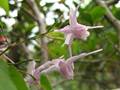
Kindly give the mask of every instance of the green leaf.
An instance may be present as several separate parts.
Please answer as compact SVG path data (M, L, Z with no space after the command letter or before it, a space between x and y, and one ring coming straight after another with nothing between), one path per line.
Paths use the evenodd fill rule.
M43 74L40 76L40 82L41 86L43 89L44 90L52 90L52 87L47 77Z
M27 86L26 86L24 81L22 77L18 71L12 66L7 65L6 63L1 60L0 61L0 90L28 90Z
M115 12L115 17L120 20L120 9L117 9Z
M14 84L17 88L17 90L21 90L22 89L23 90L27 90L27 88L23 79L23 78L20 73L19 74L15 67L11 66L9 69L10 75L12 78L12 80Z
M93 24L92 15L88 12L81 10L80 13L78 20L81 22L81 20L86 21L88 23Z
M1 4L0 2L0 7L4 9L5 10L7 15L9 15L9 5L8 0L0 0Z
M103 17L105 13L105 9L103 7L97 6L96 7L92 9L90 13L94 21L97 21L101 19L101 17Z

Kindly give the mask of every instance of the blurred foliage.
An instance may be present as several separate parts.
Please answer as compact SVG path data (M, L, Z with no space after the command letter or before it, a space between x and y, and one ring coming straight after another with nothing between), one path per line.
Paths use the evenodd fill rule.
M52 90L52 87L49 81L46 76L42 74L40 77L40 81L41 87L45 90Z
M0 81L0 90L11 90L9 89L14 90L28 90L26 85L24 81L22 76L21 75L17 70L17 69L10 65L8 65L4 62L1 60L0 63L0 78L1 76Z
M111 90L111 89L120 87L120 49L117 31L106 18L104 15L105 15L106 11L101 7L95 4L96 3L92 1L84 8L80 7L78 11L79 13L78 18L78 22L82 24L89 25L102 25L105 27L102 29L98 29L90 30L91 35L90 36L87 41L75 40L74 41L72 46L73 54L74 55L80 54L80 53L84 52L88 52L96 49L103 48L104 50L100 53L86 57L81 59L75 63L75 76L73 80L68 81L63 79L59 74L55 72L55 73L49 75L48 79L47 80L46 76L42 76L41 81L44 90L51 90L51 87L53 87L53 90ZM31 56L35 61L39 61L38 64L39 66L42 62L41 55L41 47L39 44L38 38L39 38L43 37L39 33L37 29L37 25L33 17L32 18L33 13L30 6L27 4L26 0L9 0L9 6L7 0L1 0L0 7L4 8L6 12L6 13L11 12L15 10L17 10L17 16L14 16L10 15L0 16L0 22L2 26L1 27L2 29L7 30L10 44L11 43L15 43L13 42L19 43L15 46L9 49L8 53L16 63L21 63L15 65L16 68L24 71L26 70L28 52L26 52L24 47L23 44L24 44L29 51L29 52ZM37 3L42 14L44 14L46 20L47 18L47 13L52 12L57 16L52 19L56 22L50 25L46 25L46 26L48 33L44 35L43 36L47 36L49 40L48 43L48 48L49 58L50 60L63 56L67 59L69 57L67 49L67 47L63 44L64 42L63 34L58 33L53 31L61 28L68 24L68 19L65 19L63 13L69 13L66 11L60 9L62 8L58 8L54 10L51 10L51 8L55 3L56 2L47 3L43 5L39 5L39 2L45 1L43 0L36 0ZM27 90L22 78L21 77L14 67L9 66L2 62L0 62L0 74L1 78L0 83L0 90ZM118 8L113 5L113 6L109 7L116 18L120 19L120 8ZM8 25L3 19L3 18L8 19L6 18L11 18L15 20L15 22L12 26L8 27ZM62 4L68 9L69 9L69 5L64 1L66 0L61 0L58 4ZM74 0L73 3L76 7L78 3L77 4ZM10 1L14 1L14 4L11 4ZM24 42L19 44L22 40L24 40ZM20 74L24 75L23 73ZM50 15L49 18L51 17Z

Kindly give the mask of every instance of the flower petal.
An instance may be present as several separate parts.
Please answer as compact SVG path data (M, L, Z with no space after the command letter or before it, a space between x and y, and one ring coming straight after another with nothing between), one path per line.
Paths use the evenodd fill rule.
M47 61L47 62L40 66L35 69L34 73L33 77L34 75L35 80L34 81L35 83L39 82L40 75L42 71L46 70L48 68L53 65L51 61Z
M74 35L71 33L68 34L67 33L65 39L66 37L65 41L65 44L70 45L71 45L74 38Z
M68 64L62 61L59 62L60 73L67 79L73 79L73 72L72 65L70 64Z
M77 23L76 10L73 10L71 7L70 12L70 16L69 21L70 25L76 25Z
M63 28L58 30L54 30L57 32L70 33L71 31L70 30L70 26L68 25Z
M88 29L87 26L79 24L78 24L74 26L71 31L72 31L73 35L77 38L79 39L86 40L87 38L90 34L87 30Z

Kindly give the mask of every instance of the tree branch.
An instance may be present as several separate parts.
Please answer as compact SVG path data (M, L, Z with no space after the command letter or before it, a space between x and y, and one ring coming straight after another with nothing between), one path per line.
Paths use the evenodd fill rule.
M112 13L104 1L100 0L95 0L97 4L101 6L106 10L106 14L105 15L109 21L114 27L117 31L118 33L118 40L119 40L118 44L120 47L120 22Z
M38 25L39 29L39 31L40 35L46 33L46 27L45 23L44 18L41 17L41 12L40 12L38 7L35 1L36 0L27 0L27 2L31 7L32 11L33 10L35 17L36 15L37 20L36 21ZM41 37L40 39L40 43L42 55L43 60L46 61L48 60L48 55L47 46L46 37Z

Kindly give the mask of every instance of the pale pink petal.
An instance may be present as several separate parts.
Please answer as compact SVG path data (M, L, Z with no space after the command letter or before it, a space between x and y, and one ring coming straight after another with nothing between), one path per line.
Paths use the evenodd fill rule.
M33 75L35 79L34 81L37 85L37 82L39 82L39 78L40 78L41 71L45 70L54 64L50 61L47 61L47 62L35 69L34 74L35 75Z
M62 62L60 61L64 62L65 59L61 58L57 58L59 59L53 59L52 62L57 66L59 66L59 62Z
M91 34L87 31L85 31L84 34L81 35L81 39L83 40L87 40L87 37Z
M76 10L73 10L71 7L70 11L70 15L69 22L71 26L73 26L77 24L77 19L76 14Z
M67 34L66 33L65 42L66 45L71 45L74 37L75 36L71 33Z
M35 79L34 82L38 83L36 82L39 81L40 73L40 71L39 70L35 70L34 75L33 75Z
M75 25L73 28L73 30L71 30L75 37L79 39L86 40L90 33L86 30L88 29L87 26L79 24Z
M72 65L70 64L68 64L62 61L59 62L60 73L67 79L73 79L73 72Z
M50 61L48 61L46 62L38 67L37 66L36 71L40 71L40 72L45 69L54 64Z
M74 74L73 69L74 63L71 64L67 63L68 70L69 72L68 71L69 77L68 79L73 79Z
M53 71L58 71L58 68L56 68L56 65L53 65L48 68L42 71L41 70L41 74L44 74L42 73L47 74Z
M73 63L80 58L85 56L86 54L87 53L82 53L82 54L74 56L71 57L66 60L66 63L71 64Z
M63 28L58 30L54 30L57 32L70 33L71 32L70 27L69 25L68 25Z

